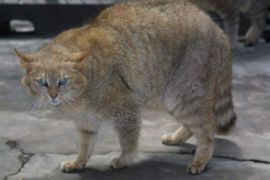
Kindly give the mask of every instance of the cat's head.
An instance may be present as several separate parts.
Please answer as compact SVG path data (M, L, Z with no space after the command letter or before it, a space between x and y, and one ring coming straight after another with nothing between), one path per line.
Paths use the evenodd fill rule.
M16 53L20 60L20 63L23 69L25 69L26 73L21 81L31 95L36 97L37 99L35 106L38 106L45 103L55 106L69 104L76 101L76 98L80 97L84 91L87 84L87 78L83 75L81 67L82 65L82 61L87 57L88 53L87 51L72 53L64 53L60 51L56 51L49 53L43 52L39 52L32 54L24 53L14 49Z

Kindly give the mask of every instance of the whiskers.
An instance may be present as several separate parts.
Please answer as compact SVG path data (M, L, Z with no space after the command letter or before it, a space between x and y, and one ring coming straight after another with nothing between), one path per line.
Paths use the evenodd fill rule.
M38 109L41 109L44 113L46 110L47 106L47 102L44 97L41 97L43 96L37 98L33 101L34 102L30 104L26 109L26 110L30 110L32 112Z
M63 97L62 102L64 104L72 108L76 108L72 105L71 100L70 102L67 98Z
M67 95L62 95L59 97L61 101L60 107L62 106L64 111L65 107L69 109L75 109L80 108L86 105L87 104L89 104L89 102L77 99L73 99L73 97L69 94L65 94ZM42 96L38 96L26 109L28 111L33 112L37 110L38 110L45 114L47 109L48 104L49 104L46 98L47 97Z
M88 104L88 102L84 101L82 101L76 100L68 96L63 96L62 99L63 104L67 105L69 107L74 109L75 108L81 107L82 106Z

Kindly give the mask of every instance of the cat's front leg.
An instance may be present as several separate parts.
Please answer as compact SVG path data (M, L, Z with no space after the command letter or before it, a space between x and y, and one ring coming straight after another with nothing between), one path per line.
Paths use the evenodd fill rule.
M61 170L65 172L72 172L77 171L83 168L91 156L93 152L96 140L97 134L96 132L92 132L80 129L79 131L80 135L80 139L79 152L77 158L73 161L62 162L61 165Z
M138 144L138 141L140 133L140 126L141 122L140 117L137 112L118 112L116 116L115 124L116 130L118 134L121 148L121 152L120 156L114 159L113 160L111 166L112 168L117 169L125 168L131 164L134 157L135 157Z
M222 20L223 18L224 30L225 34L227 35L229 39L231 44L232 50L236 50L237 46L238 39L239 23L239 14L237 10L236 12L221 14Z
M266 23L265 22L265 16L261 16L259 17L250 17L251 25L246 34L244 38L244 42L245 46L252 46L256 45L265 28Z

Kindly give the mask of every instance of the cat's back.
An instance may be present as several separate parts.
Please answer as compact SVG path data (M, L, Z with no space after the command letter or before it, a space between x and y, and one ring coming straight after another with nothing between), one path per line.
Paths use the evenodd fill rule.
M141 38L155 38L156 43L167 43L169 40L175 47L175 43L181 43L186 40L187 37L198 36L206 36L216 29L215 25L205 13L187 0L147 0L143 1L138 1L120 4L107 9L100 14L92 25L109 29L109 31L114 31L120 35L116 38L123 39L124 41L135 40L145 41Z
M107 9L100 14L94 23L94 26L102 27L107 30L112 31L117 40L118 49L117 53L121 52L117 60L121 72L131 88L138 92L147 96L154 96L161 93L171 76L184 80L189 73L184 76L183 73L173 74L180 65L185 68L188 67L189 71L194 73L190 75L187 79L199 77L204 67L197 64L207 64L215 69L214 65L220 63L217 57L213 62L209 63L209 58L210 50L217 51L217 47L222 46L222 43L229 44L227 39L223 32L218 28L204 12L188 1L184 0L170 0L166 1L158 0L148 0L143 2L141 1L117 5ZM191 54L197 58L188 58ZM218 45L213 48L213 44ZM183 62L186 58L187 62Z
M112 7L107 9L100 14L94 23L95 24L107 26L111 26L117 30L122 30L126 28L133 29L138 28L142 29L147 28L157 28L163 25L181 25L181 22L185 22L189 19L194 16L201 16L201 11L191 3L186 0L165 0L167 1L159 0L146 0L144 1L137 1L116 5Z

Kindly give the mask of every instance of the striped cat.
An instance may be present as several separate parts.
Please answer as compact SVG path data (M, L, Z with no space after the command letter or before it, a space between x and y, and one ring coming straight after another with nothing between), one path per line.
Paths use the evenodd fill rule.
M234 50L239 39L242 42L247 46L251 46L255 45L258 41L265 28L266 23L265 22L268 7L270 6L270 0L189 0L195 4L202 9L206 11L212 11L218 14L222 19L225 33L228 35L232 45L232 47ZM250 21L251 25L245 35L245 36L238 38L239 24L239 14L240 12L244 14ZM145 1L143 0L116 0L116 2L139 1ZM170 0L171 2L176 1L181 1L179 0ZM169 0L165 0L163 2L167 1Z
M223 19L224 31L229 37L234 49L238 40L238 39L243 42L246 46L251 46L255 45L258 41L265 28L266 23L265 22L268 7L270 4L270 0L213 0L189 0L197 5L202 9L212 11L216 13ZM239 12L243 13L250 21L251 25L246 33L244 37L238 38L239 20Z
M140 131L141 119L141 114L146 104L154 104L158 100L177 121L181 124L179 129L172 135L163 135L164 144L172 144L184 142L193 135L197 140L197 148L193 161L187 166L187 171L192 174L199 174L204 170L212 156L214 149L214 137L217 132L226 132L234 125L236 118L233 108L231 89L232 65L231 50L229 40L220 28L207 16L193 4L185 0L176 2L157 0L146 0L148 1L113 6L105 10L90 24L63 32L42 48L35 53L30 54L16 51L22 66L27 72L22 80L31 95L37 98L36 107L45 103L71 114L80 133L80 148L77 158L73 161L64 162L61 167L63 171L70 172L82 169L93 153L99 127L103 121L111 121L117 131L122 151L120 155L112 161L112 167L118 169L130 165L136 153Z

